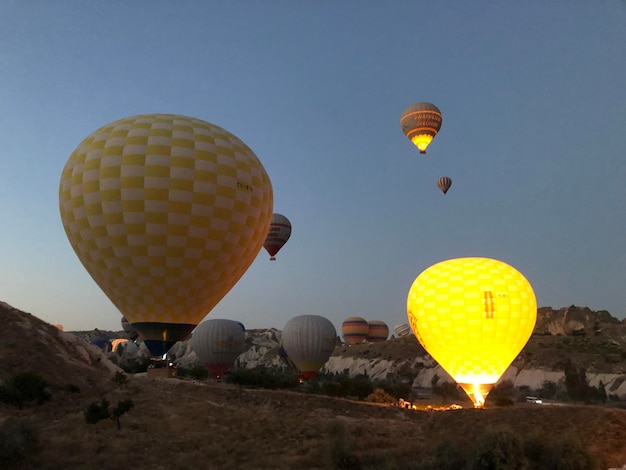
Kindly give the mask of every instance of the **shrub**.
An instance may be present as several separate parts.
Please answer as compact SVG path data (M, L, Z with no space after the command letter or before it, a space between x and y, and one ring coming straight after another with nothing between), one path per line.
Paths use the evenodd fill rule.
M365 399L366 402L377 403L392 403L395 401L394 397L388 394L384 389L380 388L376 388L372 393L368 395Z
M559 437L555 441L544 435L536 435L528 438L524 444L524 448L525 454L528 460L528 470L593 470L599 468L597 460L591 455L586 447L578 440L568 436Z
M150 358L142 358L138 359L131 363L124 363L119 366L127 373L135 374L136 373L142 373L147 371L150 364Z
M558 390L558 386L555 382L549 381L545 380L547 381L544 381L540 390L539 391L539 395L545 398L549 399L555 397L556 394Z
M118 371L117 371L111 380L118 385L119 385L120 388L124 386L128 381L128 377L124 372Z
M426 459L418 464L417 468L420 470L458 470L465 469L467 464L467 458L464 451L457 442L446 440L444 440L436 447L434 456Z
M103 398L100 403L92 402L87 408L84 412L84 415L87 423L94 424L102 420L110 417L109 404L108 400Z
M205 380L208 378L209 374L206 368L200 364L195 364L190 367L185 368L178 367L178 376L186 376L191 378L195 380Z
M494 386L490 392L487 397L487 402L492 403L497 406L509 406L514 404L516 398L518 393L512 381L508 380L500 383Z
M117 407L112 410L111 414L111 418L116 422L118 431L121 428L120 417L128 411L134 407L134 401L130 400L125 400L119 401Z
M282 388L289 388L297 386L299 382L296 376L289 371L277 368L271 368L259 366L252 369L236 368L231 370L226 376L226 382L236 384L242 386L247 386L273 389Z
M471 468L473 470L521 470L526 468L526 459L522 441L519 435L507 430L498 430L487 432L480 437L477 444L477 450Z
M16 468L25 463L24 461L35 454L39 446L39 439L37 430L32 423L24 419L12 418L8 418L0 426L0 460L5 468Z
M109 408L109 402L104 397L99 404L95 402L91 403L84 412L84 415L87 423L91 424L95 424L101 420L109 418L116 422L118 429L121 429L120 417L135 406L133 400L123 400L119 401L116 407L111 410Z
M38 374L34 372L23 372L15 375L7 380L0 388L0 401L6 403L16 406L20 408L27 402L35 401L38 405L50 400L50 395L47 390L48 383Z

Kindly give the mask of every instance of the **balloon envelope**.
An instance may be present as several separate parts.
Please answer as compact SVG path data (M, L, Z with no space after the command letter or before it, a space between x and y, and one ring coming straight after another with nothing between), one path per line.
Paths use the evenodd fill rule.
M450 178L446 176L439 178L437 184L440 190L445 194L447 193L447 192L450 188L452 184L452 182L451 178Z
M397 337L401 337L409 335L411 332L410 326L408 324L404 323L403 324L399 324L394 327L394 333L395 333Z
M104 126L85 138L70 156L62 173L59 192L61 218L68 238L80 260L95 281L142 338L153 356L164 355L175 342L186 339L194 328L234 285L248 268L262 247L271 221L273 201L271 182L259 159L240 139L216 125L194 118L169 114L147 114L121 119Z
M270 260L276 260L275 256L279 251L283 247L290 237L292 228L289 220L284 216L280 214L274 213L271 220L270 228L263 246L270 255Z
M424 271L416 278L409 291L407 302L407 309L409 322L418 340L426 350L466 392L476 407L482 407L487 394L526 344L532 333L536 320L536 300L532 287L523 275L514 268L500 261L486 258L458 258L437 263Z
M90 341L90 345L91 344L97 347L103 351L103 352L107 352L111 351L111 343L108 339L104 338L95 338Z
M129 340L125 338L116 338L118 339L114 339L111 343L111 350L112 352L116 352L117 348L121 345L129 342Z
M191 347L211 375L216 378L222 377L234 363L238 356L245 351L245 329L240 322L224 319L209 319L199 324L194 331L191 340Z
M383 342L386 341L389 333L389 329L387 324L385 322L376 320L368 321L368 333L366 339L366 341L373 343Z
M316 315L302 315L290 319L282 330L281 344L286 354L305 378L315 377L320 368L327 362L335 348L337 338L336 331L332 323L327 318Z
M442 115L440 110L433 104L424 102L420 102L411 105L404 110L400 120L400 124L403 132L406 136L420 151L424 155L428 146L440 130L442 123Z
M342 334L345 340L349 345L360 344L365 340L368 334L369 328L368 322L364 318L355 316L345 319L342 323Z

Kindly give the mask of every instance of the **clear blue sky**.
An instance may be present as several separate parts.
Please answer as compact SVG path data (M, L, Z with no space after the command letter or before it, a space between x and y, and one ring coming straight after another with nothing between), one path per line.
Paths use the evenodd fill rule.
M248 328L282 327L294 315L319 314L331 319L339 331L342 319L354 315L386 321L390 327L406 321L406 295L417 274L436 262L459 256L484 256L503 260L520 270L534 286L539 306L561 307L576 304L626 317L626 2L622 0L490 1L379 1L357 0L301 2L282 0L187 1L6 0L0 3L0 142L0 300L68 329L120 329L120 314L79 263L63 231L58 208L58 188L62 167L79 142L98 127L125 116L155 112L183 114L210 121L239 136L260 157L273 182L275 210L292 221L292 237L273 263L263 249L245 275L212 312L211 317L242 321ZM424 157L402 134L398 120L405 107L420 100L435 103L443 112L443 127ZM437 177L450 175L454 185L445 197L436 187Z

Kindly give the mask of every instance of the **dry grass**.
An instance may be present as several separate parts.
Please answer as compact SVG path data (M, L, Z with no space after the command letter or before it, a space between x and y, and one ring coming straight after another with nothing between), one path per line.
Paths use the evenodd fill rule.
M626 410L586 406L557 407L528 405L480 410L467 409L447 412L412 411L290 391L252 390L219 383L171 379L154 379L138 373L121 389L111 383L104 395L112 405L123 399L132 399L136 406L121 419L122 429L118 431L114 422L106 420L93 425L87 424L82 413L89 403L100 399L100 395L83 393L56 397L53 402L23 411L2 407L0 411L4 417L11 415L28 416L39 428L41 451L28 462L40 469L63 469L118 468L133 463L137 468L170 469L242 468L247 469L334 469L331 454L332 439L343 438L345 450L358 458L364 468L412 468L412 463L428 455L442 441L456 441L469 449L484 430L506 427L525 437L537 434L553 437L567 435L587 443L590 449L605 465L619 466L626 462Z
M0 330L0 379L29 369L41 373L51 385L53 396L51 402L21 410L0 404L0 426L9 417L28 419L37 426L40 450L30 455L21 468L56 469L116 469L127 466L156 469L336 469L333 450L338 448L349 456L356 457L364 469L413 469L442 442L457 443L461 448L472 449L485 430L505 427L525 438L539 434L548 440L567 436L584 442L604 468L626 464L626 410L589 406L542 406L522 404L510 407L479 410L467 409L445 412L414 411L292 391L247 389L216 382L149 378L144 373L129 377L129 382L121 388L112 381L113 373L105 361L81 352L82 346L64 341L60 333L35 317L0 303L0 324L9 326L10 330ZM114 406L120 400L132 399L136 406L121 418L121 431L111 419L88 425L83 414L89 404L104 397ZM67 388L68 383L80 386L80 392L72 393ZM403 348L412 349L411 339L401 342ZM385 349L380 354L393 354Z

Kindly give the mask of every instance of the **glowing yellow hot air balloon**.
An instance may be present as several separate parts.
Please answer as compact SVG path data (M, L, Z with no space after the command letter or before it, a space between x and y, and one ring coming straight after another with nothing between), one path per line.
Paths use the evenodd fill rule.
M428 352L466 392L476 407L482 407L487 394L526 344L534 328L537 312L535 295L530 284L522 274L512 267L500 261L486 258L459 258L438 263L423 271L415 280L409 291L407 305L409 322L418 340Z
M270 179L258 158L240 139L216 125L194 118L169 114L145 114L126 118L107 124L84 139L70 156L62 173L59 192L61 218L70 243L90 275L140 335L153 356L164 355L176 341L185 340L194 328L237 282L253 261L262 247L270 225L273 209L273 197Z

